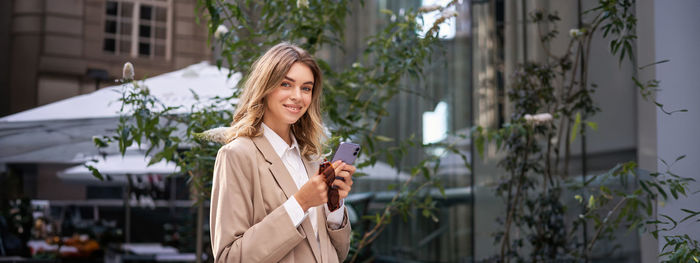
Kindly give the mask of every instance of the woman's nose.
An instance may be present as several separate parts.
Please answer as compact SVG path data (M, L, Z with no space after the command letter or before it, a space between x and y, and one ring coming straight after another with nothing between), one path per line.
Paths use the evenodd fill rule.
M290 95L290 98L293 100L297 100L301 95L301 88L299 87L295 87L292 91Z

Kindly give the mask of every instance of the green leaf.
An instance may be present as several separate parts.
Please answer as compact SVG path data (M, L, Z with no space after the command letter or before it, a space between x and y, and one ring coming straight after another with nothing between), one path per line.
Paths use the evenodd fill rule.
M420 166L415 166L417 167L413 167L411 170L411 175L413 176L417 175L420 171Z
M575 119L575 121L572 128L570 137L570 141L573 142L576 138L580 128L581 122L581 114L579 113L577 113Z
M387 161L387 162L391 167L395 167L396 166L393 155L389 152L388 151L386 155Z
M359 172L354 172L356 173L352 174L352 177L364 177L368 175L367 173Z
M475 146L480 156L483 157L484 155L484 137L480 135L477 135L475 142Z
M600 186L600 189L603 194L602 194L605 198L609 199L613 199L611 192L608 187L604 186Z
M639 183L643 190L648 193L648 194L653 195L653 193L647 186L647 185L644 180L640 180Z
M657 64L665 63L671 61L667 59L659 61L649 64L639 67L640 70L644 69L648 67L653 66Z
M434 186L436 186L439 190L443 198L446 197L445 193L445 189L440 180L434 182ZM432 201L432 198L431 199Z
M672 229L676 227L678 223L672 218L669 216L664 214L660 214L660 216L661 216L671 221L671 222L673 226L670 228Z
M694 211L687 209L680 209L684 212L689 213L689 215L680 220L681 223L696 216L700 215L700 211Z
M588 121L586 123L592 130L597 131L598 127L598 124L596 122Z
M104 148L108 146L108 144L99 137L97 136L93 136L93 143L96 147L100 148Z
M680 160L684 159L686 156L687 155L682 155L678 157L677 157L674 162L674 163L679 161Z
M426 178L424 179L430 180L430 173L428 169L424 166L422 166L421 169L421 171L423 175Z
M379 141L386 142L390 142L395 140L392 138L380 135L376 135L375 138Z
M97 178L101 181L104 181L104 177L103 176L98 170L98 169L93 166L88 164L84 164L84 168L85 167L90 170L93 176Z

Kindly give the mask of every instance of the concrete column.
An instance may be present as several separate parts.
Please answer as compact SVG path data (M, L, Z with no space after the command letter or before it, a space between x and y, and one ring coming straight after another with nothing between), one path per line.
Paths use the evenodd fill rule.
M43 26L42 23L45 3L41 0L23 0L13 2L13 12L10 49L13 51L10 56L9 96L10 108L10 112L14 113L34 107L37 103L37 70L41 51Z
M679 156L686 154L686 158L673 165L671 171L679 175L693 178L700 182L700 174L697 167L700 162L700 141L697 137L700 133L700 87L700 53L697 49L700 45L700 36L697 29L700 24L700 17L698 13L700 9L700 2L693 0L677 0L670 4L666 1L655 1L653 6L654 28L655 61L670 59L668 63L656 65L656 78L661 81L660 86L661 91L657 93L657 101L663 104L667 111L682 109L688 109L686 113L681 112L668 115L657 109L656 114L657 152L658 158L666 160L670 164ZM680 208L700 210L700 204L697 194L682 199L658 204L658 215L665 214L675 218L681 218L687 215ZM693 220L679 225L675 230L665 234L687 234L695 240L700 240L700 225ZM691 183L691 193L700 190L699 182ZM659 161L657 165L660 171L666 171L666 166ZM659 241L658 246L660 252L664 245L664 241Z

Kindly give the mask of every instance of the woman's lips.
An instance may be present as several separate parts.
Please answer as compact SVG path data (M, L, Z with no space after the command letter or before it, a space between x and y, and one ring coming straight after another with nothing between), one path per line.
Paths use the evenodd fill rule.
M302 107L297 105L283 104L284 107L288 110L294 113L297 113L301 111Z

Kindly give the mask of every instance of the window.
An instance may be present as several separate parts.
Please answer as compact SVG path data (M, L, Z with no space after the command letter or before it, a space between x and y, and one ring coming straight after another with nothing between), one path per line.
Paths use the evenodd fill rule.
M119 55L129 55L133 57L156 58L161 58L170 59L170 26L172 18L171 10L172 0L108 0L105 6L105 17L104 30L103 51L110 54Z
M456 29L455 18L450 18L441 25L439 29L439 35L441 38L450 39L454 38L456 33ZM442 14L437 10L425 14L423 17L424 20L421 34L423 37ZM422 0L422 6L428 6L435 5L446 6L451 1L447 0ZM454 5L446 9L448 10L455 11Z

